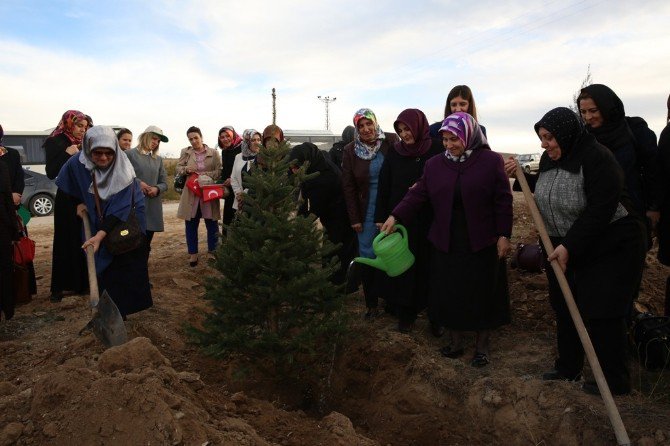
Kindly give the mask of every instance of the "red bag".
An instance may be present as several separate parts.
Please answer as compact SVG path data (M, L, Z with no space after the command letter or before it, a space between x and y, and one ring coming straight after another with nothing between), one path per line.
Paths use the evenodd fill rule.
M223 184L212 184L208 185L202 185L202 191L203 201L208 202L213 200L220 199L224 198L224 189Z
M195 173L192 173L188 178L185 185L192 193L198 197L202 197L202 191L198 181L199 174Z
M24 266L34 261L35 254L35 242L27 237L25 226L23 224L21 217L17 215L17 223L21 232L21 236L18 241L13 242L13 258L14 264Z

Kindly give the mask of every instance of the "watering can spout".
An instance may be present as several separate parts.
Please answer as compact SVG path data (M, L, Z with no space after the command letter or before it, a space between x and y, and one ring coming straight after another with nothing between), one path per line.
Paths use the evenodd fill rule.
M377 258L374 259L362 257L358 257L354 258L355 262L367 265L381 270L385 270L384 262L381 259Z

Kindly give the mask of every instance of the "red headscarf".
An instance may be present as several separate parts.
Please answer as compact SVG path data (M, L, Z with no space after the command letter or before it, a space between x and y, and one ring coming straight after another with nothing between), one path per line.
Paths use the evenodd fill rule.
M77 110L68 110L63 115L56 129L52 132L50 136L56 136L60 134L64 134L72 144L80 144L83 140L80 138L75 138L72 132L75 123L81 120L87 120L87 129L91 127L93 122L90 122L90 117Z
M421 110L415 109L406 109L400 113L397 119L394 123L394 128L399 134L398 124L403 123L409 128L414 138L414 144L407 144L401 139L393 145L399 155L412 157L421 156L429 150L432 144L432 140L429 133L429 124L425 115Z

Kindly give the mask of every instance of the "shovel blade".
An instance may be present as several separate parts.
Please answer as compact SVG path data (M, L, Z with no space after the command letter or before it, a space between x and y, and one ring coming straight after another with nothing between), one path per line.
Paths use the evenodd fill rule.
M127 331L121 315L116 305L105 290L102 292L97 307L97 311L87 326L88 326L97 338L107 347L117 346L127 342Z

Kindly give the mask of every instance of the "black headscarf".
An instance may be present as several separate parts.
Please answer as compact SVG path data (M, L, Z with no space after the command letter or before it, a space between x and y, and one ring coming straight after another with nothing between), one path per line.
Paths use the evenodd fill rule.
M349 126L345 127L343 131L341 136L342 138L343 145L345 145L353 141L354 139L355 128L353 126L349 125Z
M320 150L317 146L309 142L305 142L294 147L289 154L289 160L297 167L301 167L305 162L309 162L306 172L307 175L315 172L333 171L338 174L339 169L329 160L325 156L324 152Z
M573 111L565 107L559 107L553 109L548 112L535 124L534 128L539 137L539 129L544 128L553 135L561 149L561 158L556 161L551 160L548 156L544 155L541 159L540 167L540 171L544 171L553 167L558 163L571 171L568 160L571 154L579 149L583 144L595 142L595 138L587 133L581 120Z
M636 142L631 130L625 118L625 111L623 103L613 90L606 86L601 84L593 84L582 89L581 92L588 94L593 100L603 117L603 124L597 128L593 128L586 124L587 131L595 136L598 141L612 151L616 151L623 147L631 145L635 146ZM579 99L577 105L579 108Z

